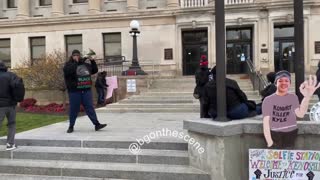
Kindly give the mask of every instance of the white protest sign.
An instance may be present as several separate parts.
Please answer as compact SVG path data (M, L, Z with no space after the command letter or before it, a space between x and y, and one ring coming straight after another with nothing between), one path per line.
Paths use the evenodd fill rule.
M249 149L249 180L320 180L320 151L289 150L263 149Z
M127 92L136 92L136 80L134 79L127 79Z

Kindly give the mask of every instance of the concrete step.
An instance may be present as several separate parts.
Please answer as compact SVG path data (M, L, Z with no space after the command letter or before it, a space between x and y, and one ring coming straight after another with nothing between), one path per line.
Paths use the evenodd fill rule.
M67 147L88 148L103 148L124 149L128 149L130 145L130 144L138 142L135 140L130 141L126 140L117 140L117 138L113 137L112 140L60 140L38 139L32 138L28 139L22 139L20 138L15 140L16 144L20 146L33 146L56 147ZM163 150L176 150L183 151L188 150L188 145L186 142L182 142L163 140L159 139L161 140L154 140L147 144L147 143L143 144L141 147L142 150L146 149ZM6 144L6 140L7 139L4 138L0 139L0 145L4 145ZM106 137L102 139L107 139L107 137Z
M137 155L131 153L128 148L124 149L102 148L90 148L68 147L52 147L30 146L20 146L15 150L11 152L5 150L5 146L0 146L0 158L15 159L23 159L46 160L82 161L95 162L105 162L128 163L158 164L184 165L188 165L189 163L188 155L187 151L167 150L160 150L144 149Z
M133 107L142 109L147 108L160 108L164 107L169 108L195 108L199 107L199 103L181 104L160 104L162 103L156 104L124 104L114 103L116 104L111 104L106 106L106 109L111 108L120 108Z
M120 101L119 104L190 104L190 103L192 104L194 100L190 97L189 100L179 99L147 99L142 98L140 99L131 99Z
M142 108L128 107L118 108L120 107L115 108L111 107L112 108L101 109L101 108L97 110L97 112L108 113L199 113L200 111L200 104L198 107L188 108L167 108L164 106L165 107L151 108Z
M74 177L56 176L50 176L34 175L30 175L8 174L0 174L0 180L130 180L128 179L122 179L106 178L108 179L102 178L94 178L78 177Z
M141 96L137 95L129 97L126 99L125 99L121 101L142 100L193 100L194 98L192 94L192 93L187 96L177 96L179 95L175 96L150 96L144 95L146 96Z
M165 180L210 180L210 176L206 173L197 169L188 166L174 165L143 164L123 163L90 162L68 161L37 160L30 160L0 159L0 173L19 174L44 175L49 176L64 176L81 177L104 178L118 178L146 180L154 179Z

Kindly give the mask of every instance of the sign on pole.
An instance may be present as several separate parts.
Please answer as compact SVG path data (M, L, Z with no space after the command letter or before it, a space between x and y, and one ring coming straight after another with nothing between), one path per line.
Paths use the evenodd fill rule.
M249 180L316 180L320 179L320 151L290 150L264 149L249 149Z
M136 92L136 79L127 79L127 92Z

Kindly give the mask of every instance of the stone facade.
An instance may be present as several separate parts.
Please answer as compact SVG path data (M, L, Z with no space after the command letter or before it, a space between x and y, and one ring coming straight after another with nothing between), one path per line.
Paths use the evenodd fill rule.
M140 22L141 34L138 38L138 54L140 63L148 62L170 68L175 67L177 74L182 74L184 59L183 61L182 31L189 30L206 29L208 33L208 57L210 66L215 65L215 30L214 1L202 0L192 0L193 4L188 4L183 0L118 0L114 1L100 0L88 0L88 3L75 3L71 0L52 0L52 5L41 6L38 1L25 0L17 2L17 8L8 8L7 1L1 1L0 6L0 39L10 39L11 63L13 67L23 59L31 57L29 37L45 36L46 48L46 54L56 50L66 51L65 35L82 35L82 47L85 52L90 48L96 51L98 58L104 57L103 33L121 32L121 55L125 56L127 60L131 60L132 54L132 38L129 34L130 29L129 24L131 20L136 19ZM273 29L275 25L284 25L293 24L293 1L274 0L270 1L262 0L226 1L226 26L239 28L246 27L252 27L252 59L256 69L265 72L274 70L274 33ZM320 41L320 35L317 31L320 27L320 2L316 0L304 0L305 36L305 64L306 72L314 72L320 57L315 51L315 41ZM165 61L164 49L173 49L173 57ZM263 53L261 49L268 49Z

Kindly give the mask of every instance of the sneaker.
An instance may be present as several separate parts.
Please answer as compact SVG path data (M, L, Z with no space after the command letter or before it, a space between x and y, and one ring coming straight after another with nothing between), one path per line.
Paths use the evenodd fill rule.
M67 131L67 133L71 133L75 130L74 129L73 127L69 127Z
M6 148L7 151L16 149L18 147L14 144L11 144L7 143Z
M100 124L95 126L95 130L97 131L107 126L107 124Z

